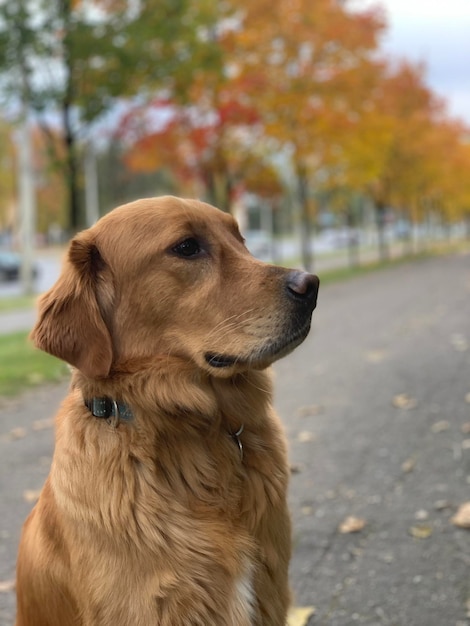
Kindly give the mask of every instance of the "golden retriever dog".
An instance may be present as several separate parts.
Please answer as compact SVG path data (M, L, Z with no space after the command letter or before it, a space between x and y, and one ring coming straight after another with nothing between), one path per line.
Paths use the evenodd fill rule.
M318 277L266 264L249 255L233 217L203 202L169 197L140 200L117 208L72 240L58 282L40 299L38 321L31 335L37 347L70 363L73 371L70 391L57 414L55 450L50 473L39 499L23 528L17 567L17 626L284 626L289 602L288 569L290 554L290 524L286 498L289 471L283 430L272 408L268 366L298 346L307 335L318 291Z

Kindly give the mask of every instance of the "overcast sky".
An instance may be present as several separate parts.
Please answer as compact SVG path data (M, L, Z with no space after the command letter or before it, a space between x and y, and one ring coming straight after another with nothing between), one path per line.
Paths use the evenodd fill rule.
M434 91L447 101L449 114L464 119L470 127L470 0L352 0L352 6L360 6L381 5L385 10L388 23L388 29L383 41L383 48L395 57L405 57L410 60L425 63L427 69L426 80Z
M470 125L470 0L362 0L363 5L380 4L385 8L389 25L388 32L383 42L383 47L394 56L407 58L416 61L424 61L427 67L427 83L448 102L448 110L452 115L462 118Z

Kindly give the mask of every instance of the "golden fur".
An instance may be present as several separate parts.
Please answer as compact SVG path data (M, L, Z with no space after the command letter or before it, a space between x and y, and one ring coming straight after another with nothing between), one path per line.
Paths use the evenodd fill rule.
M300 343L307 334L318 286L316 277L267 265L248 255L233 218L201 202L164 197L138 201L116 209L73 240L59 280L40 300L39 319L31 335L37 346L67 361L74 367L71 388L56 417L56 444L51 470L38 502L24 525L17 563L17 626L284 626L289 599L288 568L290 553L290 525L286 501L288 470L284 434L271 406L271 383L266 367ZM112 424L91 414L83 400L101 395L124 402L132 409L133 419ZM233 435L243 426L238 442Z

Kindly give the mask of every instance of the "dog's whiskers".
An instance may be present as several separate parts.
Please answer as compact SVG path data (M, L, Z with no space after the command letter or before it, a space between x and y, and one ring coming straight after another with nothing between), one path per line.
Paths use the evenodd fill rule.
M270 390L269 386L265 388L259 385L255 384L251 376L245 375L244 372L241 376L245 382L257 390L267 394Z
M226 318L218 323L207 335L206 339L209 340L216 334L234 330L235 329L240 328L241 324L245 324L249 323L255 319L254 315L245 319L241 319L250 314L254 311L254 308L251 308L237 315L233 315Z

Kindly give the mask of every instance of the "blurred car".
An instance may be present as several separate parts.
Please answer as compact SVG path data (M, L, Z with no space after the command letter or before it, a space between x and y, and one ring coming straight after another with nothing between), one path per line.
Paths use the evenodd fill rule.
M9 251L0 250L0 282L12 281L19 280L21 272L21 264L22 260L19 254ZM38 274L38 269L34 265L33 270L33 277L36 278Z

